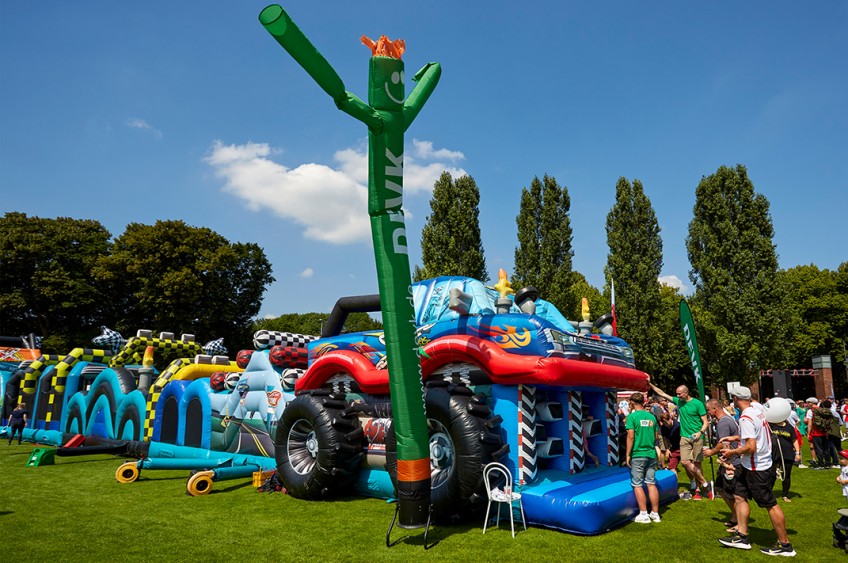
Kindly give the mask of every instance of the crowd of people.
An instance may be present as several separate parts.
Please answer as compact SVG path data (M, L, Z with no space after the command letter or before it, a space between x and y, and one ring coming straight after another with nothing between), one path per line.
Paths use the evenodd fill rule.
M718 540L727 548L752 549L748 534L749 501L753 500L760 507L766 509L777 536L777 544L760 550L768 555L795 556L795 551L787 537L785 517L777 499L790 503L792 469L841 470L836 480L848 498L848 451L841 448L848 432L848 399L837 401L832 397L821 400L814 397L799 402L789 401L789 411L783 419L772 422L766 420L767 409L748 387L737 387L726 400L710 399L705 402L690 395L689 389L681 384L673 397L651 383L652 397L636 392L618 404L620 447L624 454L622 462L630 467L631 482L640 512L633 521L641 523L661 522L655 470L665 468L677 471L682 466L690 484L679 496L685 501L720 497L727 505L732 516L725 524L729 536ZM707 457L714 457L718 466L713 482L705 477L701 463ZM811 457L805 465L802 455L804 439L810 446Z

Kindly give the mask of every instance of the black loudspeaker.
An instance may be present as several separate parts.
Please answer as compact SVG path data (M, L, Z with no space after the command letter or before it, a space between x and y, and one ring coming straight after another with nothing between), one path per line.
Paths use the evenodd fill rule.
M773 372L774 396L781 397L789 399L793 399L792 388L792 379L789 371L785 370L777 370Z

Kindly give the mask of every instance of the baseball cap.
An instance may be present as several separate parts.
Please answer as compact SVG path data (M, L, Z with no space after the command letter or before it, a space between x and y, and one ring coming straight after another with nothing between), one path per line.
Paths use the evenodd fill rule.
M840 456L846 459L848 459L848 450L843 450L839 452L839 454Z
M730 395L737 398L745 400L750 400L752 396L749 387L739 386L731 391Z

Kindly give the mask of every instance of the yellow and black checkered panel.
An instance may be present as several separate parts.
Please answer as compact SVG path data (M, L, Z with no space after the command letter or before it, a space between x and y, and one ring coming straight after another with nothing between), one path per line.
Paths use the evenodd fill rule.
M60 355L46 354L33 361L26 369L24 373L24 377L19 398L19 402L23 400L23 395L31 395L35 393L38 380L42 373L45 367L59 363Z
M192 357L198 354L204 353L201 345L194 341L185 342L180 340L164 339L155 337L137 336L128 340L126 345L113 357L110 363L110 367L121 366L126 365L136 358L139 358L147 346L152 346L161 351L175 351L179 352L184 356Z

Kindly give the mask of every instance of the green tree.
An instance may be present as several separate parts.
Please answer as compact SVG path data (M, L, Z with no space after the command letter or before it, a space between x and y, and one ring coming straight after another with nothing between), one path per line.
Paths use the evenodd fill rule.
M554 177L545 175L541 181L537 176L531 181L530 188L522 188L519 213L516 219L518 230L518 246L515 251L514 260L515 265L512 283L513 287L535 286L539 291L541 297L553 303L561 311L572 311L580 303L580 298L572 293L572 233L569 214L570 208L570 199L567 188L559 185Z
M320 336L324 324L330 314L313 312L302 314L295 313L283 314L278 317L255 320L254 332L258 330L270 330ZM343 332L347 333L377 330L382 330L382 323L374 319L364 312L349 313L345 322Z
M110 234L99 222L61 217L54 219L30 217L23 213L11 212L0 218L0 325L4 334L13 335L35 333L45 337L42 348L45 352L62 353L89 340L99 332L98 325L105 321L103 305L106 288L93 279L92 273L99 258L108 254Z
M654 351L652 371L650 373L655 384L663 389L671 389L681 384L687 384L690 389L697 389L695 377L692 371L688 353L682 334L679 318L679 304L682 297L677 288L660 283L657 325L654 334L658 340ZM698 310L692 312L698 319Z
M615 287L617 324L619 335L632 346L637 365L642 370L653 373L659 369L660 335L660 285L658 281L663 262L663 250L660 229L653 207L639 180L634 180L632 184L625 178L621 177L616 184L616 201L606 218L606 231L609 250L605 272L608 292L612 282Z
M430 204L431 212L422 231L421 245L423 266L414 268L414 280L418 281L443 275L471 277L486 282L489 278L486 269L479 222L479 190L473 178L466 175L454 180L448 172L443 172L435 184Z
M787 342L788 352L787 365L780 367L811 367L811 360L814 355L831 354L834 364L834 369L845 362L843 343L848 335L848 262L844 262L836 271L822 270L813 264L797 266L780 272L788 291L788 301L791 305L794 316L790 325L794 327L793 335Z
M574 271L572 274L572 282L570 288L570 294L576 298L576 302L571 310L561 310L561 312L568 320L582 320L582 298L586 297L589 303L591 313L593 320L602 315L610 311L610 303L608 299L604 297L601 291L597 288L588 283L584 275L580 272Z
M759 369L784 365L790 312L782 279L777 276L777 255L772 241L774 233L767 197L756 192L744 166L738 165L734 168L722 166L713 174L702 179L697 188L693 219L690 223L686 246L691 268L689 275L697 291L693 301L699 312L695 318L706 379L718 384L728 381L751 381Z
M262 249L254 243L232 243L208 228L191 227L180 221L157 221L156 225L129 224L122 235L115 240L112 255L101 260L97 270L98 277L113 287L115 306L121 310L116 329L130 333L139 328L179 333L193 333L200 342L224 336L226 346L231 350L251 346L253 320L259 309L266 286L274 281L269 263Z

